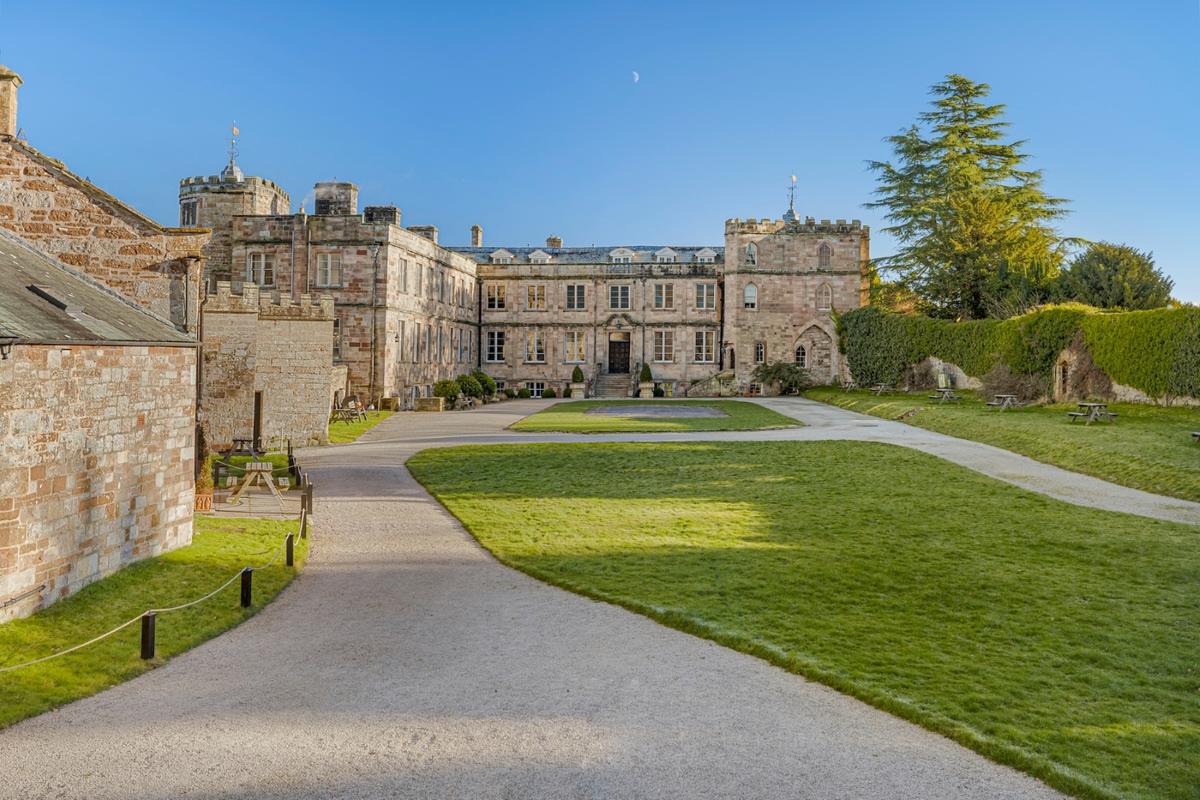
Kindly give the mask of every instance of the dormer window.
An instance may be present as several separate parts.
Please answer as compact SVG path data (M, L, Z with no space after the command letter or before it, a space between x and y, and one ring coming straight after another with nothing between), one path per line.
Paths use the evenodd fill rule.
M665 264L676 263L677 261L677 255L675 251L669 247L665 247L655 252L655 263Z
M548 264L552 257L544 251L539 249L529 254L529 262L533 264Z
M756 244L750 242L745 249L745 266L756 266L758 262L758 249Z
M513 261L513 253L504 249L503 249L492 252L490 256L491 263L496 264L511 264Z
M696 253L694 257L696 263L714 263L716 253L710 248L704 248Z
M611 263L618 264L631 264L633 261L634 252L626 248L619 248L610 251L609 255Z

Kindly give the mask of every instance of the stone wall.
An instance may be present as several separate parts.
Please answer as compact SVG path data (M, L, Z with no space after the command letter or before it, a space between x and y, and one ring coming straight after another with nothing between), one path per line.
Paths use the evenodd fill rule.
M241 295L233 294L228 282L218 282L216 292L207 297L204 307L202 422L211 448L226 449L235 438L252 438L254 431L255 394L262 395L261 437L266 446L274 439L290 439L295 446L326 443L331 399L331 380L339 379L344 385L344 369L333 375L333 300L326 295L314 304L306 293L296 305L286 296L275 298L260 294L256 285L246 284Z
M857 221L808 219L801 221L738 219L727 221L725 290L726 366L732 366L740 389L749 386L760 352L764 361L796 362L802 346L804 363L814 381L821 384L846 377L847 371L838 351L833 314L860 307L867 302L866 264L869 258L869 230ZM757 292L757 307L746 308L746 288L752 284ZM828 260L821 261L821 246L828 247ZM753 257L747 252L750 245L757 249Z
M195 347L18 345L0 365L0 602L30 592L27 598L0 610L0 620L27 615L130 563L189 543L192 532L194 456Z
M208 231L166 229L66 169L65 165L14 139L0 137L0 224L49 255L84 272L180 328L194 332L198 322L202 248L208 237Z
M179 182L180 225L185 224L185 209L189 209L191 225L212 230L211 237L204 248L205 264L205 285L215 292L216 281L241 281L244 275L244 263L233 264L231 254L229 221L233 216L254 214L287 215L290 210L290 198L283 189L271 181L256 177L242 177L238 171L228 171L222 175L189 177Z

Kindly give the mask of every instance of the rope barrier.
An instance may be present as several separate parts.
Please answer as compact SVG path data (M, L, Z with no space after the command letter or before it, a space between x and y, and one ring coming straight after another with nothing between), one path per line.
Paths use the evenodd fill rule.
M240 578L245 569L264 570L273 566L286 546L287 536L274 551L272 557L267 563L257 567L247 567L237 572L227 581L208 594L187 603L165 608L151 608L110 630L85 642L46 656L15 665L0 667L0 674L40 663L74 652L104 639L126 628L142 619L147 614L164 614L182 610L209 600Z

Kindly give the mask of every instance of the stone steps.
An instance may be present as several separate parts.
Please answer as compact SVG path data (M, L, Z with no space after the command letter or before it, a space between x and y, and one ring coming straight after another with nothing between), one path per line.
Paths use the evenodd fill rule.
M625 398L629 396L631 385L631 374L617 374L601 373L596 379L593 389L594 396L599 399L610 398Z

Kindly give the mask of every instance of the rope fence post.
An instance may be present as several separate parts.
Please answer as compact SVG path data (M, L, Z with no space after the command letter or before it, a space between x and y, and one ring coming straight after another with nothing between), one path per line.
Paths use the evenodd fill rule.
M286 539L286 566L290 567L294 567L294 534L288 532Z
M253 569L249 567L245 567L241 573L241 581L240 604L242 608L248 608L251 606L252 594L252 579Z
M140 655L143 660L150 660L155 657L156 647L156 615L154 611L149 611L141 616L141 636Z
M308 527L308 517L307 512L302 506L300 517L300 539L307 539Z

